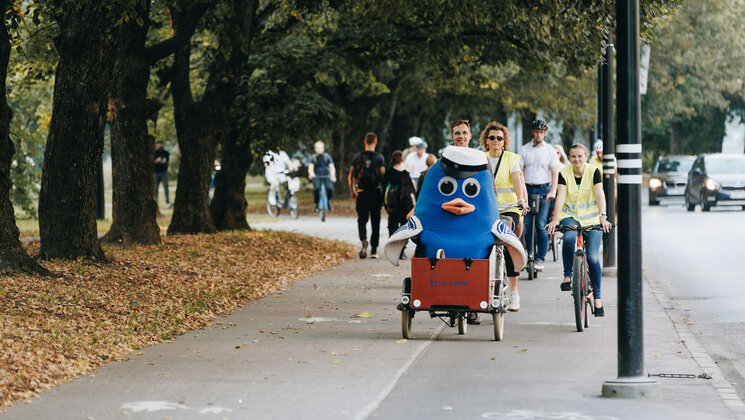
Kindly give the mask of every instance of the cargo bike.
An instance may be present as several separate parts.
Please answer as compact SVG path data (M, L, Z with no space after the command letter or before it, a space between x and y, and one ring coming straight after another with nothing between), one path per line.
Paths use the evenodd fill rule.
M431 318L438 318L451 327L457 326L459 335L466 334L468 315L474 313L484 313L492 315L495 341L502 341L504 332L504 315L507 310L506 292L509 290L504 259L505 245L502 241L496 241L487 259L449 259L439 253L437 258L412 258L411 276L403 280L401 300L397 308L401 311L402 337L408 340L411 336L412 320L418 312L428 313Z

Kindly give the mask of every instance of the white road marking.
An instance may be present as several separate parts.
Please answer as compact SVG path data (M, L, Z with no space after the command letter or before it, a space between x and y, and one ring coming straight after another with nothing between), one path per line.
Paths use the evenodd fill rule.
M298 318L299 321L302 321L308 323L306 324L311 324L323 322L327 322L338 321L337 318L330 318L316 317L312 317L310 318Z
M424 352L434 341L441 333L445 326L443 323L430 337L427 342L421 344L416 350L396 373L383 390L368 404L355 414L354 419L357 420L363 420L370 416L379 406L395 387L399 380L422 355Z
M123 403L120 409L129 410L136 413L143 412L149 413L159 411L174 411L178 409L185 410L199 410L199 414L217 414L231 412L233 410L222 407L214 407L194 408L178 403L173 403L165 401L141 401L137 402Z
M522 419L526 420L533 419L552 419L575 420L617 420L617 417L605 416L598 416L590 415L578 412L545 412L529 410L512 410L511 412L499 413L483 413L481 417L485 419L490 419L494 420L503 419L507 420L508 419L513 420Z

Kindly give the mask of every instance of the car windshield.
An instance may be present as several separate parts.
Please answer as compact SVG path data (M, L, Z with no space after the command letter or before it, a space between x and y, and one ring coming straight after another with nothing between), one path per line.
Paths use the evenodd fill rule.
M745 174L745 155L739 156L729 156L725 157L721 156L712 158L706 160L706 167L708 174Z
M683 157L681 158L662 158L657 161L654 172L657 173L687 173L690 169L695 159L694 157Z

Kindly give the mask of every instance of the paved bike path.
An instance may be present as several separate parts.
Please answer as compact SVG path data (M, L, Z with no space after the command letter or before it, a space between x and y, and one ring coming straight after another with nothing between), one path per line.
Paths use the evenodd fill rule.
M576 419L641 418L736 418L710 381L702 379L660 379L660 399L614 400L600 398L601 382L616 378L615 279L604 279L606 318L591 320L591 326L585 333L574 332L570 294L559 292L559 263L550 262L536 281L521 281L522 311L507 315L504 342L493 342L491 321L470 328L465 336L421 314L414 319L412 340L400 342L400 315L395 309L402 278L410 272L408 261L396 268L384 260L351 260L299 282L286 291L248 304L234 314L218 319L210 328L185 334L174 341L146 349L125 361L112 363L93 373L43 394L29 405L20 403L10 408L3 418L107 419L111 418L144 419L286 419L406 418L424 416L431 418L572 418ZM654 373L701 373L705 370L692 357L656 296L647 289L645 296L646 371ZM322 225L317 218L301 218L296 222L283 217L277 222L254 226L301 231L356 243L356 227L353 219L331 217Z

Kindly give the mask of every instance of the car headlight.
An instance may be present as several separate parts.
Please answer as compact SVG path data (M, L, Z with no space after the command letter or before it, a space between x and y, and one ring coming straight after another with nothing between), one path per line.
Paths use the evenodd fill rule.
M719 183L718 183L712 179L711 180L710 178L706 180L705 185L707 189L711 190L715 190L720 188L720 187Z
M661 182L663 181L657 178L650 178L649 183L649 187L653 189L656 189L661 187L663 183Z

